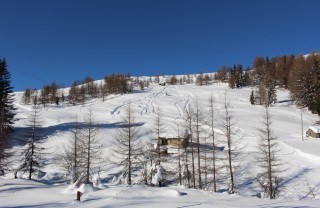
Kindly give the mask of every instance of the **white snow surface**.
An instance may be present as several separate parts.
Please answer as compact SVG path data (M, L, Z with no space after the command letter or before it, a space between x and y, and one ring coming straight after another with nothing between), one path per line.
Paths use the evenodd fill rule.
M252 88L234 89L229 89L226 83L216 83L209 86L184 85L162 86L151 84L149 88L143 90L135 89L133 93L122 95L109 95L104 103L98 99L89 100L83 105L73 106L65 103L59 106L52 105L42 110L41 115L43 122L43 126L47 127L47 138L43 140L43 146L53 153L59 149L72 139L72 130L75 126L75 121L83 122L89 106L93 108L96 124L100 131L99 138L103 148L103 154L106 158L112 150L115 132L124 113L124 108L130 101L134 110L139 131L139 139L143 142L148 141L151 136L157 107L161 108L166 126L165 135L176 135L175 124L183 121L184 110L187 105L193 105L194 100L198 99L205 116L208 111L207 105L210 94L214 96L217 114L223 113L223 99L225 93L231 105L237 134L243 138L244 154L240 168L246 170L238 174L238 186L236 194L230 195L225 192L214 193L210 190L206 191L189 189L182 186L160 187L115 185L111 181L115 173L120 170L116 165L110 165L107 172L101 173L100 178L104 189L81 186L80 190L84 192L80 202L75 201L76 197L75 193L78 189L69 185L63 179L65 175L56 165L52 163L53 154L47 154L46 158L47 164L44 168L44 176L40 177L37 182L24 179L25 175L18 173L19 179L13 179L13 171L0 179L0 207L154 207L258 207L308 207L312 208L320 207L320 139L314 139L302 138L303 133L320 118L306 110L302 111L303 115L304 129L301 129L301 111L290 101L288 91L278 89L278 103L269 109L272 117L272 128L282 150L282 157L288 169L285 175L286 189L277 200L261 199L257 197L259 190L252 178L257 171L254 156L259 136L257 129L260 125L264 110L262 106L251 105L249 99ZM26 125L27 116L32 108L21 103L22 93L15 94L18 120L15 125L17 129L14 134L15 138L23 137L23 129ZM224 135L222 128L216 127L216 131L222 139ZM21 146L15 144L14 151L18 153ZM217 146L222 146L223 142Z

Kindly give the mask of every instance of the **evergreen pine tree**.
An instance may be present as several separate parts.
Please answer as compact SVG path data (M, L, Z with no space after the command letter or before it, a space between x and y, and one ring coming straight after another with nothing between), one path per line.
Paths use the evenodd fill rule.
M250 101L251 105L255 105L254 98L254 91L252 90L250 97Z
M23 157L22 159L22 163L19 167L18 169L19 171L28 172L28 179L30 180L32 179L32 175L36 174L39 169L43 166L43 159L42 157L44 148L40 146L41 141L44 137L42 133L42 129L40 117L40 107L35 105L34 104L32 112L30 112L28 120L27 128L25 136L26 140L25 141L25 147L22 152Z
M8 167L8 161L11 154L8 149L8 138L14 129L12 125L14 124L15 109L13 105L13 92L10 79L10 74L7 69L7 65L5 59L0 59L0 114L1 112L0 121L0 175L3 175L5 171Z

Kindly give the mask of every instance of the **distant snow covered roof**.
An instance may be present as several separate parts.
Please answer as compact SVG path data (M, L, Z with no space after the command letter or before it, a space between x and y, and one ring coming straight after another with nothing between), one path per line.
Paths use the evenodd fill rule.
M165 137L168 138L173 138L177 136L173 136L175 135L169 133L170 134L165 134Z
M320 133L320 126L310 126L309 129L310 129L316 133Z

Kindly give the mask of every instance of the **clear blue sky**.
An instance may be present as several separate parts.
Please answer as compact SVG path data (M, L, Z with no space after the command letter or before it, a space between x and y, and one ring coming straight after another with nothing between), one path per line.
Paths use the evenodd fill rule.
M272 56L288 54L303 54L320 49L320 0L270 0L266 1L258 0L223 0L219 1L209 0L85 0L0 0L0 57L7 59L12 78L12 84L16 90L23 90L27 87L39 88L54 81L70 86L74 80L81 80L87 76L99 79L112 72L121 73L129 72L134 75L181 74L216 71L222 64L231 65L240 63L245 66L251 65L254 56Z

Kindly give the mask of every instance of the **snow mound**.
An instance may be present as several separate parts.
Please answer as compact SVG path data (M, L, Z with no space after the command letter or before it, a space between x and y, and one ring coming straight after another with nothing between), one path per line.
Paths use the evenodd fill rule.
M177 197L181 196L181 194L178 190L174 189L170 189L162 192L163 196L170 197Z
M94 187L93 185L89 184L83 184L76 190L79 191L82 193L89 193L94 192L100 189Z
M163 187L161 188L156 187L140 186L134 186L130 187L125 187L115 194L115 197L124 199L124 198L128 199L151 198L160 198L171 197L173 198L178 197L182 195L177 189Z
M82 193L89 193L94 192L100 190L100 189L95 187L91 184L83 184L78 188L73 184L72 184L68 186L64 189L62 191L63 194L76 194L78 190L79 191ZM101 187L104 189L107 188L102 185Z
M109 187L103 184L100 184L96 187L99 189L103 190L108 188Z
M76 194L77 190L77 187L73 184L72 184L68 186L62 190L62 193L65 194Z

